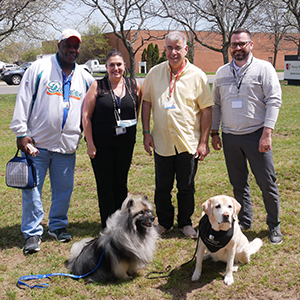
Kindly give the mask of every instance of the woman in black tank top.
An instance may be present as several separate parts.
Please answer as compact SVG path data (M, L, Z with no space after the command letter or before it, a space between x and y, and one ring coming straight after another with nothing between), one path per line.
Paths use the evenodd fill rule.
M127 184L128 173L131 163L136 134L136 125L140 106L141 94L141 88L137 81L134 79L124 77L125 71L125 65L123 55L118 51L114 49L108 53L106 60L107 75L102 79L95 81L91 86L84 100L82 115L82 122L87 144L87 152L90 158L95 176L97 187L98 200L102 225L102 229L106 227L106 219L113 213L120 208L128 193Z

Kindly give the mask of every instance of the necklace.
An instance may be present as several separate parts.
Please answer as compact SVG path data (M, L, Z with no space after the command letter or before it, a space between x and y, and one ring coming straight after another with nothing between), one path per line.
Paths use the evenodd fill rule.
M107 79L108 81L109 88L113 102L114 106L114 110L117 111L117 105L118 107L118 113L120 114L121 99L122 95L120 96L119 103L118 102L117 97L114 93L112 89L111 83L109 79ZM134 106L135 113L136 115L136 102L135 102L131 92L127 85L125 78L123 78L123 86L124 84L133 102ZM123 94L123 88L122 90L122 94Z

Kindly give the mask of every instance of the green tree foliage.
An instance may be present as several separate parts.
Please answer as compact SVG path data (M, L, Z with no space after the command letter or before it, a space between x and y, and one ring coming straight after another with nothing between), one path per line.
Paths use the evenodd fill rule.
M188 41L187 43L188 47L188 51L186 56L188 60L192 63L194 63L194 45L190 45L192 44Z
M145 48L142 53L141 57L141 61L144 62L146 61L147 57L147 49ZM142 71L143 69L142 73L146 73L146 69L145 71L144 67L141 68L143 68Z
M32 61L36 59L36 54L39 54L40 50L38 50L35 43L27 41L22 41L16 42L11 39L9 36L4 44L5 45L1 45L0 60L9 63L15 63L20 64L26 61Z
M58 51L57 40L53 40L51 41L43 42L42 45L41 53L38 54L53 54L57 52Z
M157 65L157 62L159 58L159 48L157 44L155 44L153 55L153 60Z
M32 48L22 54L22 62L26 62L35 61L38 54L39 56L40 52L40 49L34 48Z
M142 53L141 60L142 62L146 61L147 57L147 52L146 48L145 48Z
M159 59L157 63L158 64L163 62L167 60L166 55L164 50L162 53L162 55Z
M147 65L147 70L151 69L151 68L159 63L159 49L157 43L154 47L153 44L154 43L150 43L147 48L144 49L141 57L142 61L146 61Z
M147 48L147 68L148 70L152 68L155 64L154 59L154 48L153 43L150 43Z
M80 54L79 58L77 62L80 64L84 63L90 59L98 59L102 63L105 59L106 55L110 49L109 50L109 45L107 40L104 36L102 32L103 28L97 24L93 24L89 25L88 29L82 33L82 44L80 48Z

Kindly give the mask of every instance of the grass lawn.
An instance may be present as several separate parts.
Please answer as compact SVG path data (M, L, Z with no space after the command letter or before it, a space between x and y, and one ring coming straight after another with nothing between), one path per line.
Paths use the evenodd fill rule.
M299 218L300 212L300 158L300 86L288 86L282 83L283 103L273 137L274 163L278 178L277 182L281 198L281 228L283 235L283 244L274 246L268 242L268 229L265 222L266 215L260 191L251 173L250 180L254 212L253 231L244 232L250 241L259 236L263 241L263 246L259 252L251 257L252 261L246 265L240 266L238 272L234 273L234 284L228 287L223 282L226 263L215 263L209 260L204 262L202 276L198 282L192 282L191 278L195 265L195 261L179 269L169 278L148 280L144 276L151 271L162 271L169 265L175 267L191 259L197 246L195 241L185 239L175 226L174 230L158 242L153 262L140 271L132 281L126 282L122 281L107 284L101 283L87 284L82 280L77 281L70 278L62 277L40 280L39 283L46 282L51 286L47 289L17 288L16 283L20 276L34 274L46 274L56 272L68 272L65 264L68 258L72 243L60 244L47 235L47 228L51 194L48 177L43 190L43 202L45 214L43 225L45 230L40 252L33 255L23 256L24 239L20 231L21 215L21 190L5 187L5 163L16 153L15 137L9 128L14 106L15 95L0 95L1 148L2 160L0 167L1 176L0 181L0 299L159 299L300 299L300 242ZM75 176L75 185L69 212L69 229L75 241L91 236L96 236L100 229L100 221L94 177L86 151L85 141L81 140L77 154L77 160ZM196 205L193 222L196 228L202 212L201 204L212 196L220 194L232 195L232 189L227 176L223 153L215 151L211 148L211 152L204 162L200 162L196 180ZM152 203L154 194L154 170L153 157L149 157L143 149L141 127L140 122L134 155L128 183L130 192L147 195ZM174 188L173 199L176 206L176 189Z

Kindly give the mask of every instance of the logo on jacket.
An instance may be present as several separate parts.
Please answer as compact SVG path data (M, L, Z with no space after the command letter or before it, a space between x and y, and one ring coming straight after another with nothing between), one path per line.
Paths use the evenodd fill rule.
M62 96L63 98L63 93L62 82L58 81L50 81L47 86L47 92L45 92L49 95L55 95ZM73 98L77 100L80 100L82 97L82 93L78 91L74 90L70 90L69 94L69 98Z
M56 95L63 96L62 83L59 81L52 81L48 83L47 88L47 94L50 95Z

